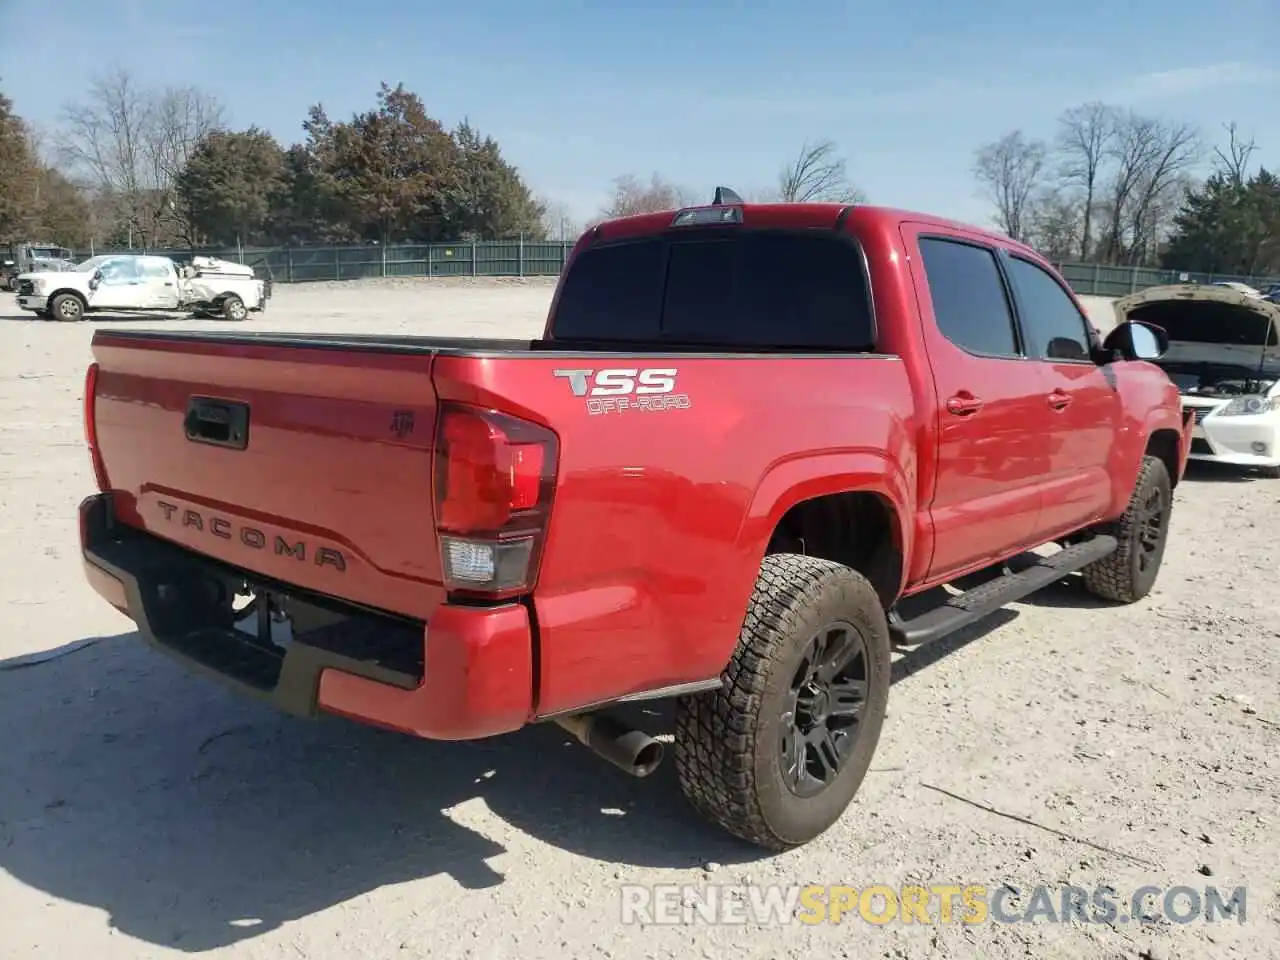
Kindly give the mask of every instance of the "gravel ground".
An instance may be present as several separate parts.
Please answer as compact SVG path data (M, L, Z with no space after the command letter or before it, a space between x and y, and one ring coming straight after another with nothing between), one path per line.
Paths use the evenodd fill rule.
M1130 609L1098 606L1072 585L1056 587L951 640L900 659L880 752L853 808L826 837L791 854L767 858L724 839L687 812L670 769L633 782L546 727L476 744L428 744L335 720L289 721L143 650L125 620L92 595L79 574L74 508L92 484L81 437L80 388L94 322L68 326L19 317L5 299L0 304L0 605L6 626L0 647L0 957L142 958L204 952L230 957L622 958L695 957L1255 958L1280 956L1280 669L1274 655L1280 631L1275 511L1280 484L1197 468L1179 490L1170 546L1156 594ZM1123 900L1141 885L1248 886L1245 923L872 925L852 917L839 926L637 926L620 923L620 884L942 884L1115 886ZM406 282L284 287L251 329L388 330L449 334L536 335L551 289L549 281ZM95 637L103 641L41 664L18 659ZM147 324L187 329L218 324L161 320ZM1104 323L1110 307L1095 301L1089 308ZM649 719L659 733L670 719L660 711Z

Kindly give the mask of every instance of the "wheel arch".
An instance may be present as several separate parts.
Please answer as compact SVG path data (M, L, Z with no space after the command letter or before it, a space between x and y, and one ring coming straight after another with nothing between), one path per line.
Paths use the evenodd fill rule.
M757 566L767 554L792 551L832 560L856 569L871 581L887 610L901 593L912 541L910 527L914 501L904 470L883 456L866 451L794 459L780 464L767 474L759 486L740 535L740 544L751 551Z
M1180 446L1182 438L1180 433L1171 427L1161 427L1156 429L1148 436L1143 456L1153 456L1161 460L1169 475L1171 486L1176 487L1181 479L1180 463L1181 465Z
M78 289L65 287L56 289L47 295L46 302L51 303L57 297L63 295L69 295L73 296L80 301L83 309L87 312L89 308L88 300L85 294Z

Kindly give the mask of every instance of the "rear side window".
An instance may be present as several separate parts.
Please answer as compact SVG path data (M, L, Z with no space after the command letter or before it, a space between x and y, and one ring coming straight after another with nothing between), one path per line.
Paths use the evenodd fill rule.
M744 232L681 236L605 246L583 252L570 267L553 324L554 336L563 339L666 341L750 349L805 349L866 350L874 345L874 326L864 264L857 246L834 233Z
M919 242L937 326L946 338L966 351L980 355L1013 357L1018 355L1011 311L993 251L973 244L934 238L921 238Z
M1015 256L1009 260L1010 274L1019 296L1020 314L1030 353L1043 360L1089 361L1090 357L1090 340L1084 316L1059 283L1039 266Z

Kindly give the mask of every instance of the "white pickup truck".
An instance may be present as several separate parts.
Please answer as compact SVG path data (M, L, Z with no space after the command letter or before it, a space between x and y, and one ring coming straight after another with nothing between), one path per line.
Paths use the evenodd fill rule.
M194 257L190 265L180 266L168 257L144 255L104 255L93 257L66 271L25 273L16 278L18 306L47 319L76 322L92 312L192 311L198 315L215 315L233 321L245 320L250 312L264 311L271 292L269 282L256 278L252 267L213 258Z

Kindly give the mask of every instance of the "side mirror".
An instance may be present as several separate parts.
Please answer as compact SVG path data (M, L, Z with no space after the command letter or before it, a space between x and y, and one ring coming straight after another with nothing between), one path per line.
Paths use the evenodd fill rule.
M1157 360L1167 352L1169 345L1168 336L1163 329L1141 321L1128 321L1118 325L1106 337L1103 342L1103 351L1109 355L1118 354L1123 360Z

